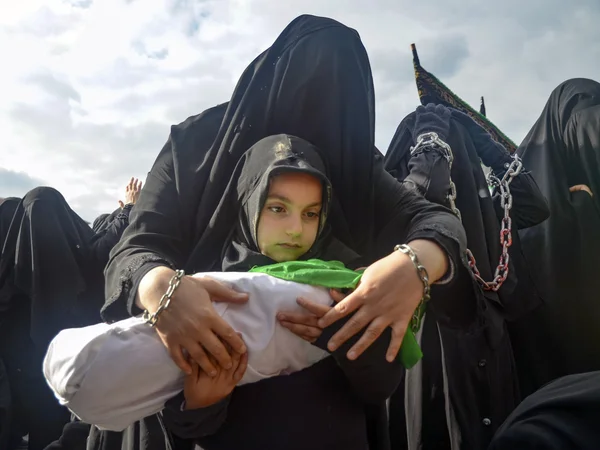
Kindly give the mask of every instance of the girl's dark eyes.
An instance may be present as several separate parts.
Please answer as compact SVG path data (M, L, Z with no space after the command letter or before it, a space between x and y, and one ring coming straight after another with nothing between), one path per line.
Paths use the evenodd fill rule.
M279 214L284 213L286 212L286 208L282 206L270 205L272 206L267 206L267 209L271 212L275 214ZM320 212L309 211L304 213L304 217L308 218L309 219L315 219L320 217Z

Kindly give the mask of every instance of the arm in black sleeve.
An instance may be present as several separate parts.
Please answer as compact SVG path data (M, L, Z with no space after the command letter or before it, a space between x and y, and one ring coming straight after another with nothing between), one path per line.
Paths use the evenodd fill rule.
M404 374L404 368L398 358L390 364L386 359L386 355L391 336L391 330L389 326L376 341L359 357L355 360L349 360L346 355L349 350L361 337L360 333L352 337L336 350L332 354L338 365L342 370L359 398L366 403L375 404L388 399L397 388ZM352 316L348 316L337 321L325 329L314 345L327 352L327 342Z
M523 229L534 226L543 222L550 216L549 208L546 200L530 172L526 172L524 168L519 175L515 176L509 186L513 199L512 203L511 216L517 229ZM500 220L504 216L504 211L502 207L500 195L497 188L493 194L494 207ZM494 171L495 176L501 180L507 170L503 168L502 170Z
M172 128L168 141L161 151L147 177L146 182L131 214L130 223L117 245L112 249L105 273L107 299L101 311L104 320L109 321L128 317L136 312L135 301L140 280L154 267L165 266L174 269L193 269L185 266L197 240L196 230L198 206L205 192L203 182L205 177L198 172L209 173L214 161L206 156L211 146L206 143L213 142L219 130L228 104L224 103L203 112Z
M186 410L183 408L184 404L184 395L181 393L166 403L162 413L164 422L167 429L179 437L185 439L197 439L214 434L224 422L227 414L227 410L231 395L217 403L208 407L194 410Z
M514 223L513 228L521 229L533 226L542 222L549 217L549 210L545 199L531 175L524 169L513 180L510 187L513 197L513 206L512 215ZM478 155L485 166L489 167L497 178L502 179L514 159L504 146L493 140L485 130L474 122L469 116L457 111L452 111L453 118L467 128L470 136L477 150ZM493 202L500 219L504 214L501 208L499 195L493 195Z
M400 183L389 174L383 170L380 157L376 156L375 161L375 191L377 235L377 242L378 252L383 256L392 253L394 246L398 244L406 243L419 239L426 239L437 243L448 255L450 269L463 263L463 257L466 251L466 233L459 219L454 213L444 206L431 202L418 193L415 189L411 189L404 183Z
M121 210L103 230L95 235L92 239L90 246L94 260L97 264L98 267L104 268L108 261L110 252L114 246L118 243L125 230L129 224L129 217L133 204L128 204Z
M125 230L120 240L112 250L105 272L107 300L101 311L104 320L109 321L120 320L136 313L135 300L139 284L144 275L154 267L163 266L178 268L184 264L184 257L187 241L184 227L188 217L180 206L175 175L172 149L170 139L159 155L146 179L146 183L130 216L130 224Z

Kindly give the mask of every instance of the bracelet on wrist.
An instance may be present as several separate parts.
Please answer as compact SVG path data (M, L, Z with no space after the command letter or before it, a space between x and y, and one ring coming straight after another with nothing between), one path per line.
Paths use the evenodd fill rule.
M149 325L154 328L158 320L161 313L169 307L172 297L175 291L178 287L185 273L183 270L177 270L170 280L167 290L160 299L159 304L157 309L154 313L150 313L148 310L144 310L143 316L143 320Z
M429 275L426 268L421 264L415 252L409 245L403 244L394 246L394 251L400 251L408 256L413 264L423 285L423 293L419 304L413 314L411 321L411 329L416 333L419 329L421 320L425 310L425 306L430 299L431 289L429 278Z

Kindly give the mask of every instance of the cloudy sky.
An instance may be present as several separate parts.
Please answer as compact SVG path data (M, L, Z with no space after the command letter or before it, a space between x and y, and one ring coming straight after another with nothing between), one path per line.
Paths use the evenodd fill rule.
M570 77L600 78L600 2L596 0L504 0L498 3L473 0L370 0L180 0L21 0L0 5L0 51L4 62L0 71L0 130L4 141L0 153L0 196L21 195L39 184L58 188L78 213L88 220L115 208L129 176L144 177L169 134L169 126L228 99L242 70L260 52L269 46L290 20L302 13L330 16L358 30L369 53L375 80L377 111L377 145L385 150L399 121L418 104L409 45L416 42L423 66L439 77L465 100L478 107L479 97L485 95L489 118L517 143L526 135L554 86Z

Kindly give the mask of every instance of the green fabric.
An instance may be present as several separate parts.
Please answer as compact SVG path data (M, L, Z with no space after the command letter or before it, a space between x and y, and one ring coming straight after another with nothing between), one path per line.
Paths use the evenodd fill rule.
M301 261L292 261L280 263L259 267L254 267L250 272L258 272L267 274L282 279L299 283L335 289L344 289L349 288L354 289L359 283L362 273L347 269L344 264L338 261L324 261L316 259Z
M302 261L292 261L252 268L249 272L266 274L277 278L298 283L334 289L355 289L362 276L362 272L353 271L347 268L340 261L324 261L316 259ZM407 329L398 357L405 368L410 369L422 358L423 354L412 329ZM424 308L419 309L419 325L424 312Z

